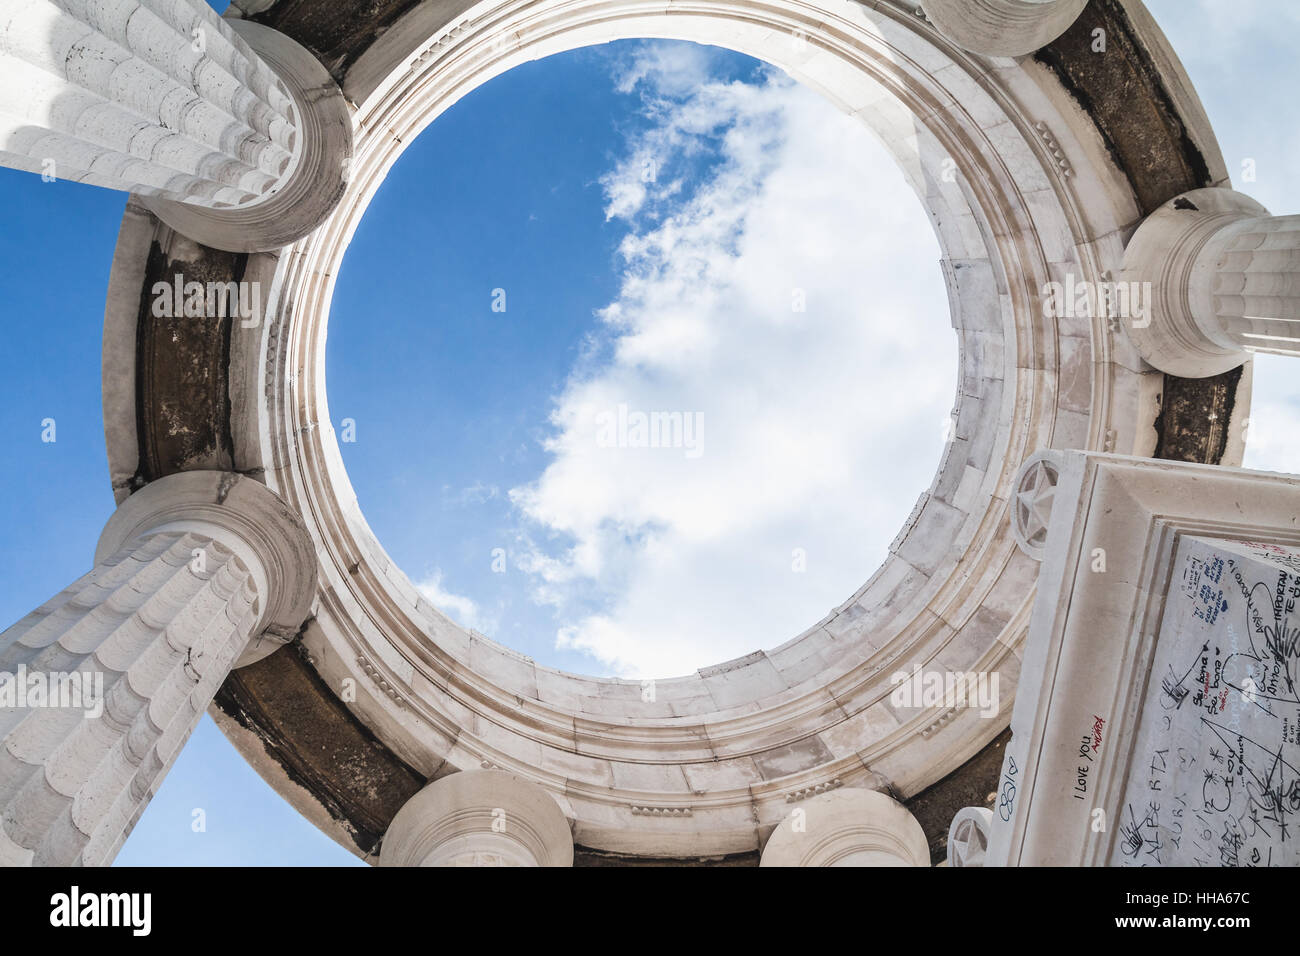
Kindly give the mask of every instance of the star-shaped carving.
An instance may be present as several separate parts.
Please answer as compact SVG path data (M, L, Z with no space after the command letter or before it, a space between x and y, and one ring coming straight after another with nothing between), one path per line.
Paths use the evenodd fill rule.
M950 831L948 842L948 862L951 867L985 867L990 839L990 830L993 820L992 811L986 808L967 807L959 811L954 818Z
M982 866L987 852L987 834L978 826L976 821L969 819L963 821L957 826L953 835L949 857L949 864L953 867L965 867Z
M1032 545L1040 546L1045 542L1054 500L1058 474L1046 461L1038 461L1026 474L1016 495L1018 520L1024 539Z

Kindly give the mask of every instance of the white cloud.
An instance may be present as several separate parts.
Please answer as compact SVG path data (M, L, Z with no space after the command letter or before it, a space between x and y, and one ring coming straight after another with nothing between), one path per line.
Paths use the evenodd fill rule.
M661 96L684 96L709 82L714 49L706 45L690 43L648 43L638 47L630 58L615 67L615 88L622 93L629 93L641 87Z
M1295 426L1300 419L1300 388L1296 388L1294 371L1297 359L1289 357L1260 355L1255 358L1254 385L1249 428L1246 433L1247 443L1244 466L1253 469L1300 475L1300 434Z
M495 618L484 613L476 601L466 596L451 592L443 587L443 574L441 569L435 569L430 576L414 585L418 591L437 608L463 627L472 629L484 634L490 634L496 631L499 623Z
M501 492L498 486L494 484L487 484L480 481L455 491L449 486L443 485L443 507L464 507L484 504L500 497Z
M933 474L943 446L938 426L954 402L956 351L933 232L900 171L869 131L811 92L774 73L757 83L677 82L668 65L680 51L653 44L627 73L656 124L632 142L623 161L604 181L608 214L635 225L621 250L625 270L620 296L602 314L601 365L574 373L558 397L546 446L553 459L538 480L510 492L538 539L568 541L571 548L536 548L521 564L536 583L535 598L553 605L562 621L557 646L585 651L625 676L669 676L780 643L813 624L866 580ZM601 447L601 415L619 407L700 416L703 454L692 458L680 448ZM658 180L642 189L625 183L647 155L658 163ZM699 162L714 135L722 135L721 159L701 179ZM792 571L796 548L806 553L807 572Z
M1250 57L1241 55L1244 51L1258 47L1261 40L1275 37L1280 29L1300 27L1300 7L1291 3L1279 3L1275 0L1235 0L1231 3L1215 0L1149 0L1149 4L1163 29L1171 34L1177 33L1195 38L1196 43L1176 44L1180 56L1192 51L1199 57L1216 60L1224 65L1252 69L1257 63Z

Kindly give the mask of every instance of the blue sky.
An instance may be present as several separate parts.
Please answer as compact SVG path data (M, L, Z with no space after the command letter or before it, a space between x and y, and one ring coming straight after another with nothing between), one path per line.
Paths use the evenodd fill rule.
M956 382L956 351L932 230L894 163L867 130L820 98L755 60L711 47L626 41L526 64L464 99L415 142L389 176L352 242L338 279L326 351L330 413L339 434L351 419L356 439L340 446L363 512L390 554L438 606L460 621L555 667L604 675L662 678L781 643L815 623L867 579L934 472ZM600 415L619 408L691 415L701 439L696 449L601 449L594 440ZM494 289L505 294L505 311L492 311Z
M452 616L553 666L589 673L665 676L781 642L815 621L868 576L936 466L955 381L955 355L924 346L951 341L934 243L920 211L872 140L815 97L751 60L711 48L630 42L534 61L483 86L447 112L408 149L376 197L343 263L331 317L327 373L332 420L354 419L357 439L342 451L366 518L400 566ZM0 508L9 573L0 600L0 626L18 619L87 570L96 538L112 510L99 401L103 301L124 196L0 169L7 214L0 236L0 296L9 316L0 425L9 442ZM1148 3L1190 70L1235 173L1252 158L1258 180L1235 184L1281 215L1300 211L1295 178L1300 132L1291 102L1300 13L1275 3L1154 0ZM358 861L304 821L261 781L205 717L121 854L117 864L350 864ZM704 454L603 455L592 451L590 411L619 404L702 414ZM1300 391L1283 360L1258 360L1251 466L1300 472L1295 428ZM886 416L861 413L895 385L884 364L907 376L912 398ZM865 330L888 345L875 367L854 363ZM846 525L842 504L866 500L876 505ZM792 313L788 299L796 286L808 294L808 312ZM57 442L39 441L44 418L56 419ZM791 574L793 549L806 552L808 573ZM790 464L810 455L825 463L816 474ZM506 572L492 570L492 549L505 550ZM496 288L506 291L506 312L490 310ZM192 831L193 809L205 810L206 832ZM644 182L645 158L656 157L653 182ZM879 307L863 313L863 289Z

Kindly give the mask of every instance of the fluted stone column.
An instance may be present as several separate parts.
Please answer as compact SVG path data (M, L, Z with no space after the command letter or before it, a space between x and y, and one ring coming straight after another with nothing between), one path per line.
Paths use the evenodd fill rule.
M490 866L567 867L573 864L573 844L570 826L555 800L543 788L503 770L477 770L455 773L431 783L409 800L395 816L382 841L380 866Z
M1126 248L1124 280L1150 284L1150 322L1127 322L1125 327L1144 359L1161 371L1188 378L1217 375L1241 364L1254 352L1300 356L1300 216L1274 217L1259 203L1228 188L1209 188L1190 191L1165 204L1143 222Z
M927 17L945 37L969 52L991 56L1018 56L1030 54L1056 39L1072 25L1087 4L1087 0L921 0L921 6Z
M0 0L0 165L137 193L162 220L201 243L235 252L276 248L302 237L320 224L342 195L352 148L351 120L341 93L316 58L284 35L257 24L220 18L204 0Z
M315 589L316 565L313 548L300 520L278 497L253 479L219 472L187 472L154 482L123 502L104 529L92 571L0 635L0 865L103 865L111 862L232 666L265 656L298 629L308 613Z
M858 788L845 788L824 793L796 805L773 832L762 852L760 866L808 867L909 866L930 866L930 857L927 839L920 825L905 807L884 794Z

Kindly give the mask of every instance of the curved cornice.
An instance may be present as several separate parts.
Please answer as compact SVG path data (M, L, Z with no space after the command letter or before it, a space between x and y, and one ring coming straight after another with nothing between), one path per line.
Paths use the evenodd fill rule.
M322 561L321 588L299 650L333 693L351 679L361 691L355 700L329 705L427 778L462 769L499 767L544 786L560 801L582 846L657 856L737 853L758 847L792 800L836 786L857 785L911 796L965 763L1006 726L1036 568L1016 550L1007 521L1007 498L1020 462L1042 447L1083 447L1146 454L1158 451L1153 424L1167 380L1146 367L1103 318L1044 319L1040 290L1066 272L1091 282L1119 273L1124 239L1144 214L1129 178L1090 114L1054 74L1032 60L978 62L946 42L908 6L884 2L574 2L481 3L440 24L425 4L394 20L382 38L338 61L335 76L356 105L356 161L349 190L326 226L278 255L249 256L246 270L271 288L259 328L230 331L226 452L239 470L256 474L302 512ZM936 222L963 357L955 439L880 571L824 621L780 647L655 684L655 701L641 700L642 682L596 680L552 671L453 624L429 605L385 555L357 508L329 422L324 383L324 332L334 276L365 205L404 146L456 98L518 61L620 36L664 36L722 44L776 63L878 126ZM995 717L944 707L900 711L889 703L890 674L915 664L946 671L999 671L1004 699ZM141 341L129 288L153 242L157 269L206 263L206 258L129 211L119 246L106 329L105 359L128 330ZM153 415L105 379L106 419L114 477L121 491L186 462L143 464ZM1191 89L1151 25L1123 50L1162 52L1142 65L1182 91ZM258 18L292 32L293 15L272 9ZM285 712L278 746L292 749L292 717ZM1194 140L1213 145L1213 134L1193 115ZM128 405L140 415L138 429L117 418ZM959 173L950 183L941 171L950 156ZM787 38L797 32L806 42L798 57ZM1115 0L1094 0L1091 11L1116 7Z

